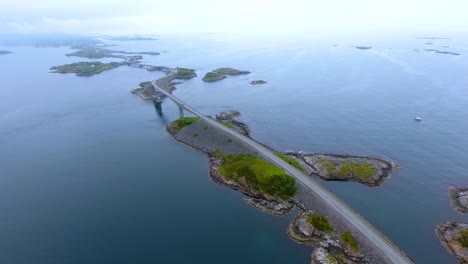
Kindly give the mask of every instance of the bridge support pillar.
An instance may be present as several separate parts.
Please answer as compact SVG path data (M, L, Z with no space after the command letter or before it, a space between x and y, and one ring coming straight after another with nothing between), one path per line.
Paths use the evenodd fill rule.
M184 110L180 105L179 108L179 118L184 118Z

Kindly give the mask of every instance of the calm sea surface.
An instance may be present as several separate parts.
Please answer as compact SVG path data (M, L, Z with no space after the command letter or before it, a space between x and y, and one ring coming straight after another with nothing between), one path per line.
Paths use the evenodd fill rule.
M144 102L128 92L140 82L160 77L162 73L152 73L124 66L89 78L48 73L49 67L84 60L63 56L71 50L64 48L1 47L15 53L0 56L0 237L0 263L309 263L311 249L294 243L287 237L286 229L293 216L277 217L264 214L244 203L239 193L209 182L207 158L202 154L174 142L164 129L165 124L177 118L177 109L170 101L163 104L163 116L159 116L151 103ZM175 95L208 115L231 108L241 111L255 138L279 150L373 155L390 159L400 164L400 170L380 187L372 188L354 183L322 182L386 234L418 263L455 263L455 259L447 253L434 234L434 228L443 221L467 221L468 217L457 214L451 208L447 190L450 185L468 185L468 43L467 39L431 40L434 45L427 45L425 40L409 37L387 40L380 38L358 38L345 41L314 38L245 39L218 35L194 35L185 37L163 36L158 41L116 42L116 49L131 51L167 51L158 56L145 56L145 63L194 68L200 76L216 68L226 66L253 71L250 75L229 78L217 83L205 83L198 78L180 84ZM461 56L444 55L423 51L428 48L460 52ZM268 85L250 86L248 80L265 79ZM371 50L357 50L352 45L373 45ZM422 116L423 122L413 122L414 116Z

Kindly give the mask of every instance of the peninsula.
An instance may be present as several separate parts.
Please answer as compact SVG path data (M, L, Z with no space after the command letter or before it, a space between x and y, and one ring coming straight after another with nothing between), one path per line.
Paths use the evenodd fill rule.
M2 55L11 54L12 52L11 51L1 50L0 51L0 55Z

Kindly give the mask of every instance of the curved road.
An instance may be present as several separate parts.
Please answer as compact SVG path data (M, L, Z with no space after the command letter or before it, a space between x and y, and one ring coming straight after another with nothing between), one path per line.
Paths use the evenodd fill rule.
M306 175L277 156L270 150L253 140L240 134L233 130L228 128L220 123L204 115L177 98L164 89L168 82L176 77L176 73L171 73L160 79L152 81L152 83L155 89L162 93L176 103L180 107L193 114L212 126L217 128L227 134L236 138L261 154L267 159L281 168L309 188L314 194L320 198L333 209L346 219L370 241L377 248L381 251L383 255L387 257L389 263L402 264L408 263L413 263L402 251L387 238L343 201L329 191L312 178Z

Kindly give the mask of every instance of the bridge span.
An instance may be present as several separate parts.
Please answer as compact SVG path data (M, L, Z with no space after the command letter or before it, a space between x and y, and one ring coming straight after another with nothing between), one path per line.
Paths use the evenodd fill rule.
M385 236L343 201L320 184L313 178L300 171L282 159L276 156L274 152L257 142L225 126L211 118L203 114L171 94L167 89L167 84L176 77L176 72L172 72L162 78L152 81L155 90L172 100L179 108L180 117L184 117L183 110L187 111L198 117L213 127L218 129L224 133L242 142L262 155L265 159L281 168L286 172L304 185L327 205L338 213L365 236L387 259L387 263L402 264L407 264L414 263L404 253Z

